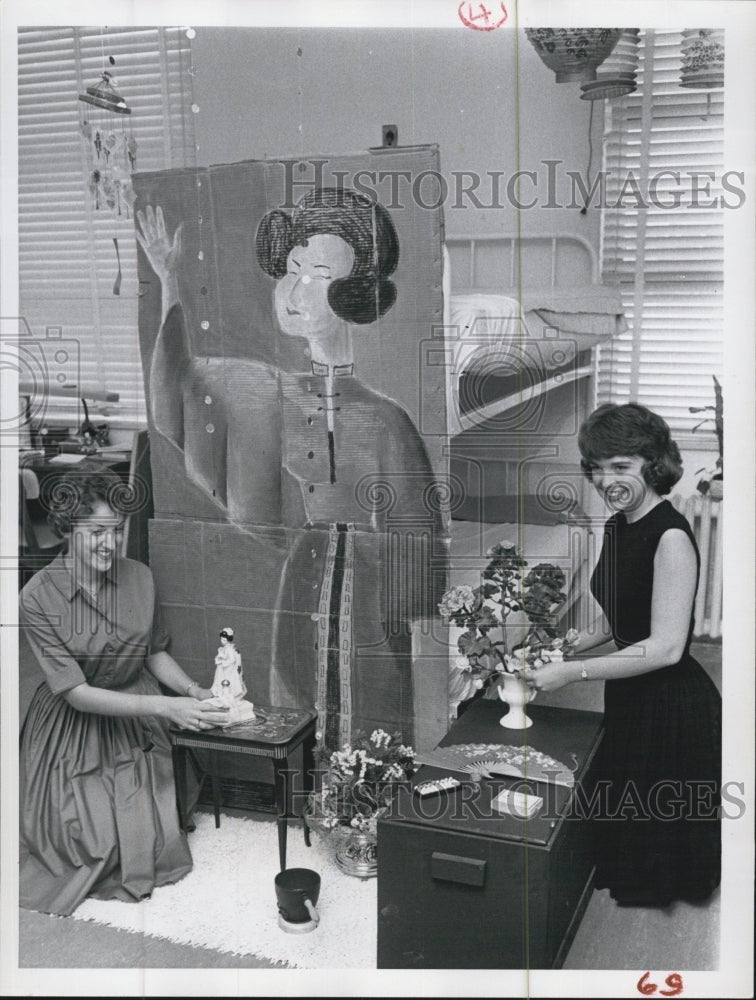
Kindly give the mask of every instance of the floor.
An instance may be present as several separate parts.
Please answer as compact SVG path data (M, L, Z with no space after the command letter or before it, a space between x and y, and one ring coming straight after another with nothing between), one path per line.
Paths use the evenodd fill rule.
M665 909L619 908L610 898L607 890L595 891L563 967L567 970L636 969L641 968L687 970L717 969L718 964L719 894L701 906L679 903ZM179 945L94 924L20 910L20 946L19 965L23 968L274 968L270 962L250 956L232 956L208 949Z
M564 969L675 969L700 970L717 968L720 909L719 892L703 905L679 903L665 909L619 908L604 890L594 892L564 965ZM227 955L211 950L178 945L93 924L20 910L19 966L23 968L272 968L271 963L256 958ZM692 652L721 689L721 644L696 644ZM20 684L22 718L38 680Z

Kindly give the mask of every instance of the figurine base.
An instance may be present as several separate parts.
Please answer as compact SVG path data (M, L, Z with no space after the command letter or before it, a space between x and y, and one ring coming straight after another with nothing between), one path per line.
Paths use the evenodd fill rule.
M218 727L223 728L248 722L256 718L253 703L243 700L239 700L234 702L229 708L227 720ZM221 699L215 698L205 704L217 703L218 707L225 707L226 703Z

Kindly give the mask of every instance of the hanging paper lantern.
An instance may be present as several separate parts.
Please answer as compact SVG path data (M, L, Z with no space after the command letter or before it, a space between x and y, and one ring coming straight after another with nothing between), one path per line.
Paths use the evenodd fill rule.
M135 196L131 183L131 175L136 166L136 142L130 127L126 130L126 123L132 111L115 88L116 82L108 71L103 71L100 82L79 95L79 130L86 153L87 163L87 187L96 210L111 210L116 217L130 218Z
M724 87L724 29L687 29L683 31L682 46L682 65L680 86L688 88L713 89Z
M597 67L609 56L622 33L622 29L590 28L525 28L525 34L546 66L556 72L556 83L576 81L585 82L595 81Z
M584 83L581 87L581 100L610 99L626 95L636 90L636 76L639 59L638 49L640 38L640 29L623 29L620 37L613 50L601 66L594 82Z

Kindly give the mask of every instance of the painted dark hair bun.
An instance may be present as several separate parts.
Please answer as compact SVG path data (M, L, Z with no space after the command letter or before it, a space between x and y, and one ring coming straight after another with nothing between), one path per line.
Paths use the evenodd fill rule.
M291 219L283 210L275 210L265 215L259 224L256 236L256 252L258 261L261 267L266 273L275 278L283 277L286 272L288 255L292 247L292 228Z
M396 269L399 258L399 241L392 219L383 205L348 188L318 188L306 193L295 206L290 216L279 208L266 214L259 224L256 236L256 255L261 268L272 277L280 278L286 273L288 255L295 246L306 245L310 237L323 234L337 235L353 249L354 259L351 275L333 282L329 290L329 303L335 314L348 322L361 325L373 322L393 306L397 295L396 287L388 278Z
M369 278L348 277L333 282L328 291L328 300L333 311L339 316L359 325L371 323L393 306L397 294L396 287L392 281L385 279L376 281Z

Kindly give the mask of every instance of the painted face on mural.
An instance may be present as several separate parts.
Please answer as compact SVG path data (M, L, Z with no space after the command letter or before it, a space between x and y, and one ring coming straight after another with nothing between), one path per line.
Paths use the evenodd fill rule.
M328 301L328 289L333 281L346 277L351 273L354 259L354 251L341 237L331 234L318 234L310 237L306 246L295 246L289 254L287 261L287 272L278 282L275 289L275 309L277 318L282 331L291 336L311 337L326 333L342 322L334 313Z

